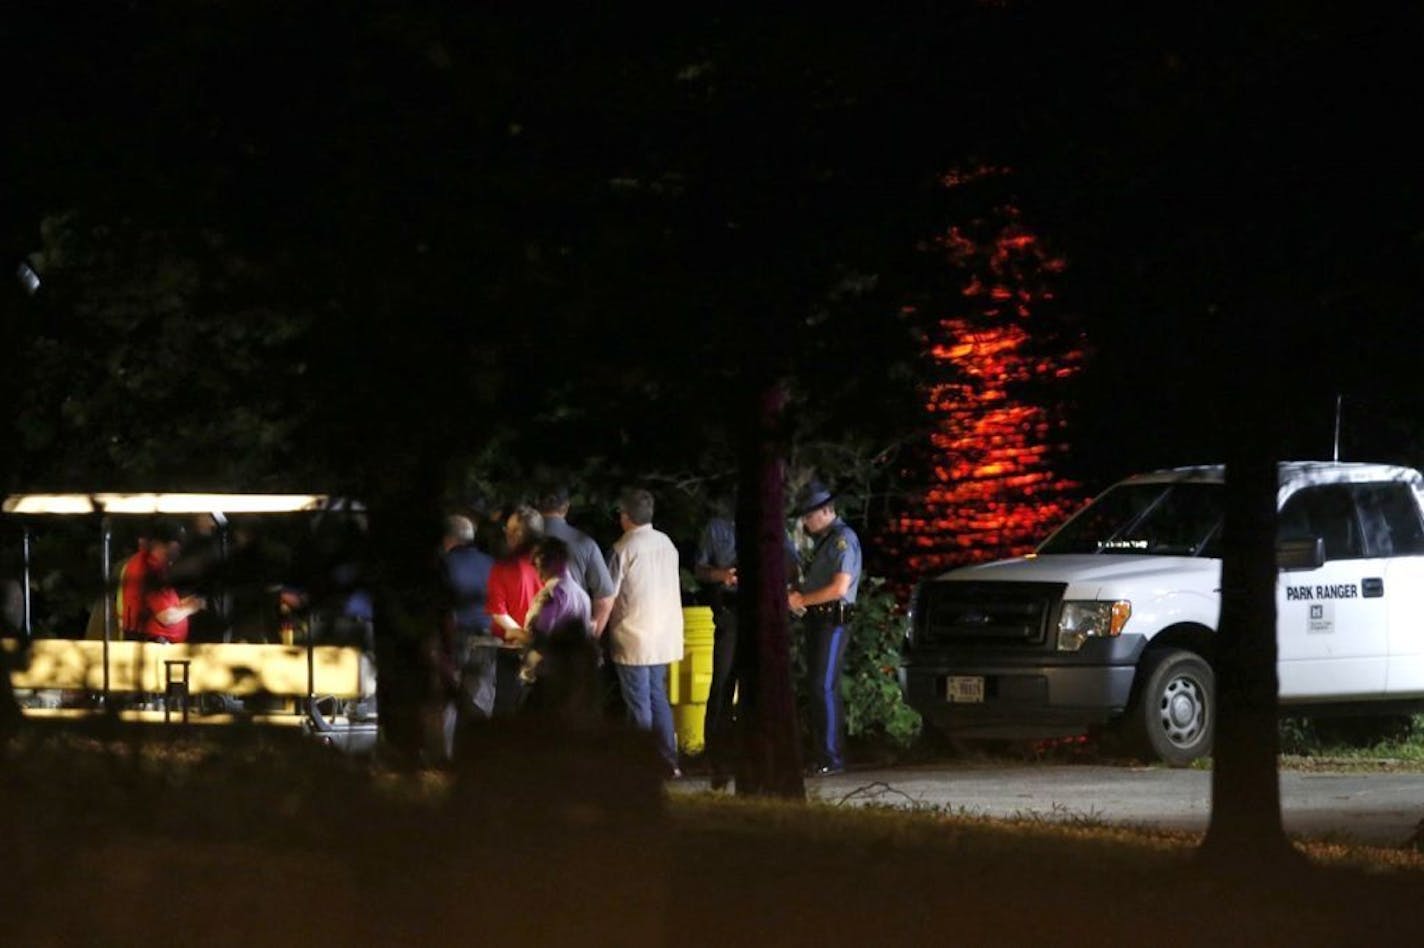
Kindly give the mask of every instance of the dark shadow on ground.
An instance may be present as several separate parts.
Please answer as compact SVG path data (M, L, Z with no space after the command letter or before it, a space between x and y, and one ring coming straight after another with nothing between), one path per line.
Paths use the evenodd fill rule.
M491 726L473 740L458 770L397 773L303 743L265 740L260 731L216 741L200 733L136 742L56 731L24 733L9 745L0 772L0 812L5 884L0 889L0 941L7 945L151 944L159 941L211 945L656 945L1029 944L1417 944L1417 901L1424 879L1419 869L1381 872L1323 867L1244 880L1209 875L1193 863L1191 846L1158 844L1115 830L1005 829L997 825L786 804L760 805L696 795L668 801L653 752L643 737L605 726L571 732L517 720Z

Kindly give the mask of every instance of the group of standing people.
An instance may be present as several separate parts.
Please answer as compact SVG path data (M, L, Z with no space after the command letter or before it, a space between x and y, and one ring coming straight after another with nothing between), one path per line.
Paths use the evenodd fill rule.
M652 735L668 776L680 776L672 711L667 692L668 665L683 658L683 616L678 551L670 537L653 527L654 499L648 491L631 487L620 494L616 509L621 533L606 557L596 541L567 522L570 491L559 485L509 512L504 521L505 552L498 558L476 546L474 521L459 514L447 518L443 557L451 598L449 651L458 657L458 697L445 707L445 752L452 755L457 731L463 726L528 707L555 708L568 687L566 664L550 670L547 653L580 653L610 663L630 722ZM861 545L855 532L836 513L834 493L814 481L801 491L793 512L814 544L804 568L789 537L787 609L804 620L813 756L807 771L815 776L843 771L845 716L839 683L862 571ZM734 756L734 698L737 686L737 600L740 589L735 524L730 501L724 499L701 533L693 568L714 614L713 674L705 711L704 733L714 788L727 785Z
M503 521L504 549L498 557L477 546L475 522L461 514L447 516L441 554L449 601L442 652L449 658L451 695L441 714L442 754L450 758L461 727L525 709L558 710L577 685L585 706L602 704L597 682L575 681L577 668L608 664L631 723L651 734L669 776L680 776L673 716L667 689L668 665L683 659L684 639L679 553L671 538L653 526L654 498L647 490L631 487L620 492L616 509L621 534L606 555L594 539L568 522L570 492L558 484L510 511ZM815 545L803 566L787 536L788 610L803 619L814 774L836 773L844 769L844 710L839 684L861 573L859 537L836 513L834 493L815 481L800 492L793 512ZM713 673L705 711L704 733L714 788L729 782L734 756L734 697L737 686L737 604L740 587L735 523L729 498L723 500L698 539L694 568L714 615ZM180 594L172 577L180 548L176 534L151 526L122 567L115 611L122 637L157 642L186 642L190 617L207 608L205 597Z
M459 664L457 698L446 705L444 716L445 754L453 755L458 728L522 708L552 708L570 686L566 667L546 661L548 655L583 651L593 662L601 651L611 661L629 718L640 729L652 731L660 757L671 776L679 775L675 732L666 689L667 665L683 656L683 631L678 551L670 538L653 527L654 499L646 489L628 488L620 493L617 509L622 534L606 558L596 541L567 522L571 498L566 487L554 486L542 491L533 505L518 505L504 520L505 553L497 558L476 546L474 522L461 514L447 517L443 558L451 600L449 649Z
M808 561L799 570L795 548L787 538L788 610L803 619L809 713L813 755L806 771L813 776L836 774L845 768L844 738L845 718L840 679L862 572L862 551L857 533L836 513L834 493L821 483L812 482L800 491L793 512L814 544ZM713 789L721 789L730 781L734 754L734 697L738 685L737 618L739 583L735 521L726 498L701 533L695 560L695 575L707 590L714 617L713 673L705 712L704 736Z

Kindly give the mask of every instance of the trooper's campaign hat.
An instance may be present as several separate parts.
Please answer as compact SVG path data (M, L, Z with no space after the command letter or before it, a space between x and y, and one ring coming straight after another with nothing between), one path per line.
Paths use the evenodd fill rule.
M811 481L798 492L796 502L791 515L795 517L803 516L833 501L836 494L819 481Z

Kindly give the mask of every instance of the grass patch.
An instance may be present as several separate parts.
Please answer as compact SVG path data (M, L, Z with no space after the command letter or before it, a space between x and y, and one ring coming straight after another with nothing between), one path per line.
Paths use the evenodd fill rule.
M852 847L944 848L948 853L967 849L976 859L1016 861L1071 850L1078 856L1091 855L1104 860L1137 860L1148 853L1188 859L1201 843L1202 833L1111 823L1084 814L1031 814L1003 819L928 808L908 809L859 805L854 807L819 801L804 802L739 798L722 793L679 793L670 798L670 815L681 825L717 824L723 832L749 834L790 833L812 841L833 840ZM1424 882L1424 852L1399 848L1366 846L1346 840L1295 839L1294 846L1313 863L1323 867L1418 873Z
M641 783L635 760L607 742L581 746L587 769L553 766L526 740L495 748L466 774L388 771L303 745L125 741L49 736L13 744L0 775L0 859L11 882L0 891L0 941L7 945L142 944L176 931L181 942L210 945L465 944L472 938L498 945L803 945L928 943L1085 945L1167 943L1415 944L1414 908L1424 869L1421 854L1324 841L1300 842L1310 867L1267 879L1218 879L1197 863L1197 834L1107 825L1088 814L997 820L938 810L742 799L709 793L662 794L660 783Z
M1424 770L1424 715L1378 718L1309 718L1289 717L1283 720L1281 730L1282 754L1295 762L1322 759L1340 763L1382 762L1392 769L1409 770Z
M754 933L715 911L688 910L695 943L777 944L929 943L1094 945L1151 943L1332 944L1367 938L1383 945L1417 942L1410 918L1424 868L1418 854L1318 842L1300 843L1310 868L1247 879L1217 877L1196 860L1197 834L1034 818L1007 821L948 814L740 799L690 793L671 802L670 819L685 858L678 866L678 885L699 893L725 891L727 904L756 917Z

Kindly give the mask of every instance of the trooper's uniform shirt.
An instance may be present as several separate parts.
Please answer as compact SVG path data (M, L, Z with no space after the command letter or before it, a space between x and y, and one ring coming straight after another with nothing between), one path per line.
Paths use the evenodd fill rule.
M839 516L816 540L801 586L801 590L809 592L820 589L830 584L837 573L848 573L851 577L851 583L843 598L845 604L852 605L856 602L862 567L862 552L858 536Z

